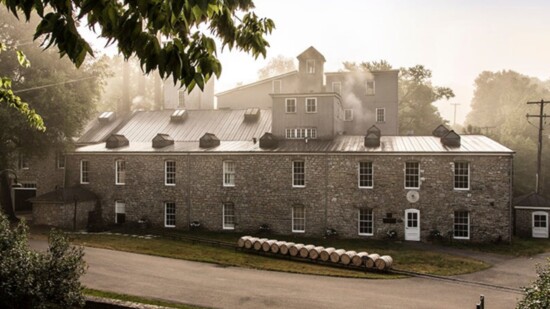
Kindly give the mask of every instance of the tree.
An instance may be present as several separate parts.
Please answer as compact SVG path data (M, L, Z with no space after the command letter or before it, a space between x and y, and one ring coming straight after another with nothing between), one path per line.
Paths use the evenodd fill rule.
M525 104L529 101L538 101L542 98L550 98L550 92L546 84L538 79L532 78L510 70L495 72L485 71L479 74L475 81L475 88L471 106L472 108L466 119L467 126L488 128L482 132L516 152L514 163L514 194L519 195L534 191L535 185L536 157L538 134L535 124L531 125L525 117L527 113L539 113L534 107ZM550 166L544 164L550 160L550 151L545 151L550 145L545 142L543 148L543 168L542 176L543 191L550 192L550 183L545 183L546 175L550 175Z
M0 12L0 41L14 48L18 46L32 62L32 66L19 66L16 53L0 53L0 76L12 76L10 91L19 96L39 113L47 130L42 131L28 125L28 117L17 110L5 104L0 105L0 171L15 168L15 157L19 154L28 157L43 156L57 150L63 150L80 131L89 118L94 110L94 104L100 94L104 72L102 61L87 61L81 65L81 69L76 69L68 59L60 59L53 50L43 51L36 43L21 41L32 34L37 23L21 24L3 8ZM9 201L8 173L0 173L2 188L0 192L0 201L6 213L13 217L11 205Z
M24 222L20 222L15 228L11 228L6 217L0 212L0 308L49 308L54 307L66 308L84 305L83 288L78 280L85 271L84 254L83 249L70 246L65 236L61 232L52 231L49 238L49 248L47 252L38 252L29 248L27 238L28 228Z
M289 57L286 57L282 55L279 55L270 59L267 65L262 68L258 71L258 79L264 79L296 70L296 67L293 58Z
M548 263L544 266L537 266L537 279L533 282L531 286L524 288L525 295L523 299L518 302L516 308L519 309L523 309L527 308L532 309L543 309L550 308L550 259L547 259Z
M452 89L446 87L432 86L431 81L432 71L421 65L417 65L412 67L399 69L398 102L399 128L400 134L430 135L434 128L441 124L445 124L448 122L442 118L433 103L441 99L448 99L454 97ZM391 70L393 66L384 60L370 62L363 62L359 64L352 62L344 62L344 69L351 71L366 71L370 72Z
M48 1L0 0L16 17L22 12L27 21L35 11L40 21L34 34L34 39L44 37L43 44L46 48L55 44L62 56L66 55L78 68L85 63L86 55L94 55L90 44L78 33L78 25L86 23L90 28L98 31L100 36L107 39L110 44L115 44L126 59L134 55L140 59L140 63L146 74L156 69L163 78L172 76L175 84L179 80L190 92L196 84L202 89L206 81L213 75L220 76L222 68L216 55L217 51L215 38L221 42L221 47L235 48L250 53L255 57L261 55L265 57L269 44L265 38L275 26L272 20L267 18L260 18L252 11L254 4L252 0L192 0L188 1L148 0L103 1L87 0L56 0Z

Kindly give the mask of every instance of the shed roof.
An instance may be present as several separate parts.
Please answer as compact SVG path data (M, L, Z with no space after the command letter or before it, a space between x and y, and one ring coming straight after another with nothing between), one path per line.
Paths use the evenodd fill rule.
M514 206L520 206L536 208L546 208L550 207L550 200L537 193L534 192L514 198L513 202Z
M311 139L307 141L303 140L291 140L281 139L275 149L263 149L259 147L259 143L255 143L251 140L237 141L233 140L227 141L220 137L221 142L219 146L207 149L200 149L198 141L189 141L179 142L161 149L154 149L150 142L131 143L129 147L121 149L106 149L104 143L77 148L76 153L90 153L131 152L141 153L152 152L156 153L171 152L236 152L263 152L292 153L361 153L384 154L406 153L413 154L475 154L512 155L513 151L487 137L480 135L463 135L460 147L447 147L441 143L440 138L431 136L382 136L379 147L366 148L364 144L364 136L355 136L341 135L332 140L321 140Z

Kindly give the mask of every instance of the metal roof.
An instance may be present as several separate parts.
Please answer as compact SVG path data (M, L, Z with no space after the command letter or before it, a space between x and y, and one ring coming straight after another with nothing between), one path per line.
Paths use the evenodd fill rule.
M149 152L153 153L176 152L193 152L208 153L227 152L244 153L248 152L283 153L361 153L384 154L481 154L497 154L512 155L513 151L487 137L479 135L461 135L461 147L452 148L445 146L440 142L440 138L431 136L382 136L380 146L375 148L368 148L364 146L364 136L349 136L343 135L330 140L280 140L277 148L271 149L261 149L258 142L254 143L251 139L240 141L227 141L220 137L221 144L216 147L205 149L199 148L198 141L176 142L172 145L162 148L153 149L151 141L145 142L130 142L129 146L122 147L115 149L107 149L104 143L77 148L76 153L100 152L104 153L117 152L144 153Z
M187 110L188 118L178 122L171 121L171 116L175 110L153 111L142 111L134 112L131 117L125 123L115 120L119 125L111 124L103 125L98 122L77 141L82 144L103 142L110 134L117 134L124 135L131 143L138 142L150 142L158 133L167 134L176 142L197 141L206 133L214 133L220 140L231 141L237 141L250 140L261 137L266 132L271 132L271 109L261 109L258 120L252 121L245 121L245 116L246 109L238 110L223 110Z
M514 206L520 206L536 208L541 208L550 207L550 200L539 194L534 192L528 194L520 196L515 198L513 202Z
M130 115L126 117L117 117L112 120L107 122L99 121L98 117L88 122L85 127L82 135L76 141L77 144L91 144L105 141L105 139L109 137L127 118L132 116Z

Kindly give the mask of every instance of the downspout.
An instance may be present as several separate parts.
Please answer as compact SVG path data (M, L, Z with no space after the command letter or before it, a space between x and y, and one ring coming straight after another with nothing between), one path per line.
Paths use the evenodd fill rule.
M188 153L187 156L187 165L188 169L187 180L187 195L188 215L188 227L186 228L190 229L191 223L191 182L192 168L190 162L190 153Z

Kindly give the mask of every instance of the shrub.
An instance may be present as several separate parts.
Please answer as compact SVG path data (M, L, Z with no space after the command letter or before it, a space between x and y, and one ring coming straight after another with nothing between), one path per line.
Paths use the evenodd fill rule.
M84 305L83 288L80 283L79 278L85 271L85 264L83 260L83 249L71 246L65 236L60 231L51 231L49 239L49 249L45 252L35 251L29 248L27 236L28 228L24 221L20 222L16 227L11 227L5 215L0 212L0 308L64 308Z
M550 257L546 266L537 266L537 279L533 282L531 286L524 288L525 295L523 299L519 301L516 307L518 309L545 309L550 308Z

